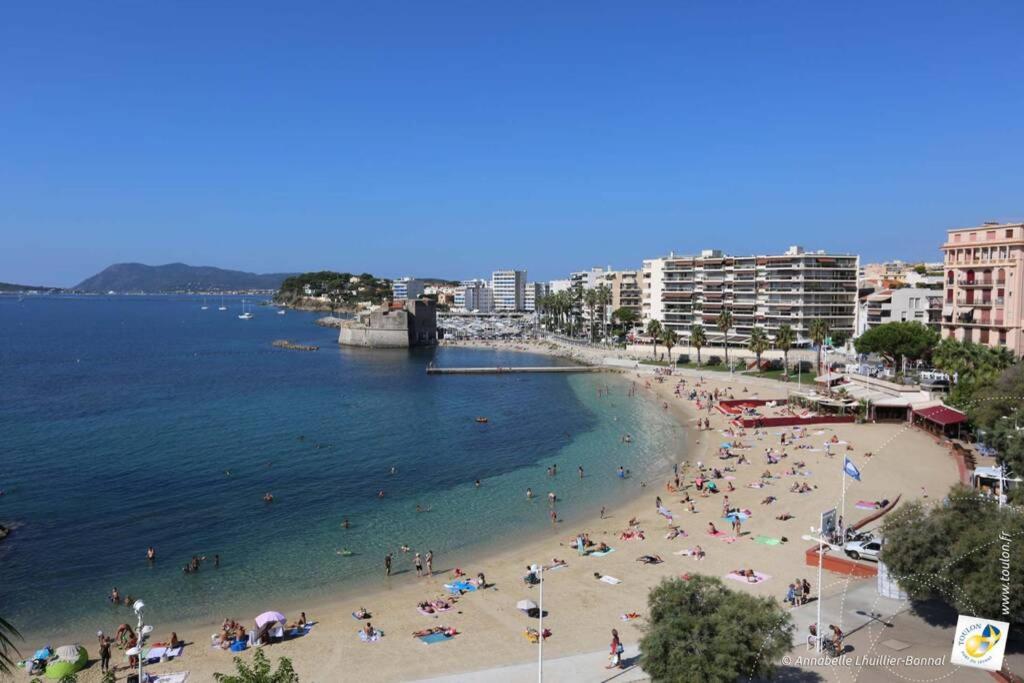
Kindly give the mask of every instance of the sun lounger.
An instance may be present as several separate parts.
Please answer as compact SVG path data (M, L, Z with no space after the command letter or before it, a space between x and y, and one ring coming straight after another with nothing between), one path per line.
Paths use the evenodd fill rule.
M605 575L600 578L600 581L613 585L621 584L622 582L621 580L614 577Z

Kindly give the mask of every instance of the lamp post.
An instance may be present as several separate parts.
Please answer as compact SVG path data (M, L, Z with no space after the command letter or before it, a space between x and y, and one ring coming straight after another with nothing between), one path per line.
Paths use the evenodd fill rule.
M539 621L538 630L538 683L542 683L543 679L543 644L544 640L543 621L543 565L539 564L537 574L539 581L539 602L538 617Z
M818 543L818 562L817 591L818 595L817 604L816 629L815 637L816 641L816 652L821 652L822 634L821 618L822 598L821 592L822 588L823 548L825 542L821 537L822 530L818 530L818 536L807 535L803 535L802 539L808 541L814 541ZM809 528L813 533L815 529L813 526Z
M143 683L143 669L145 660L143 656L144 648L144 643L153 630L152 626L144 623L144 617L143 615L145 604L142 600L136 600L132 607L137 616L137 626L138 638L136 646L126 651L129 656L136 656L138 659L138 682Z

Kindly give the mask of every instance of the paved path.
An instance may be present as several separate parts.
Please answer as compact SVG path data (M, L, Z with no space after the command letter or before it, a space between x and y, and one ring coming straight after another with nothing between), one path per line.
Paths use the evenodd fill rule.
M620 670L609 670L604 668L608 663L607 650L547 660L544 663L544 678L548 681L570 681L582 683L631 683L650 680L635 663L639 651L637 645L625 647L625 661L628 668ZM527 663L421 680L415 683L521 683L537 680L537 661Z

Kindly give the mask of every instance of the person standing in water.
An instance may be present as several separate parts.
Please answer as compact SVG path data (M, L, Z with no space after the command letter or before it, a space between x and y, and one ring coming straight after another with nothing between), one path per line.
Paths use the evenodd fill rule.
M432 568L433 554L432 550L428 550L425 556L426 573L428 576L432 576Z
M528 500L532 499L533 495L532 488L527 487L526 496Z
M582 465L581 464L578 468L579 478L582 480L584 477L584 469Z
M388 577L391 575L392 565L392 554L388 553L385 557L384 562L385 570Z

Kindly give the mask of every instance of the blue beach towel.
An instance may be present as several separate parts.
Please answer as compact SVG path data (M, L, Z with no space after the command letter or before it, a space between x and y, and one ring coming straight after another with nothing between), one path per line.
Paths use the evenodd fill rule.
M595 551L590 553L591 556L598 557L602 557L611 553L615 551L615 548L609 548L608 550L602 551Z
M738 513L732 512L722 518L730 521L734 521L738 517L741 521L745 521L749 519L749 515L745 513L741 512Z
M451 639L445 633L441 632L439 633L435 633L425 636L420 636L419 639L426 644L433 644Z
M445 584L444 587L448 589L452 592L471 592L477 590L476 586L464 580L458 580L460 581L455 581L449 584Z

